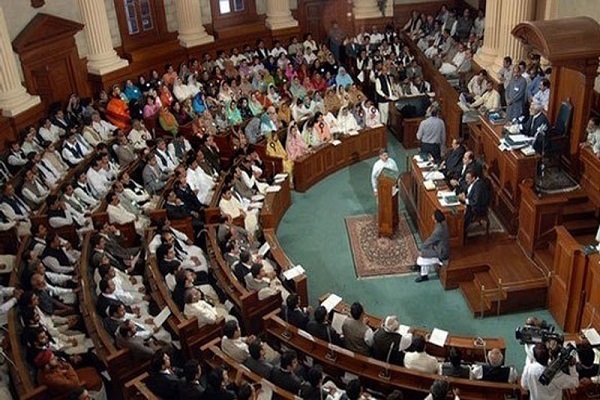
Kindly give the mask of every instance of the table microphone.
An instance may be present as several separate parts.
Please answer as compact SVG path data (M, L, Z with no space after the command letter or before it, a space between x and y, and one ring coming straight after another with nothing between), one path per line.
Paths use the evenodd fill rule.
M389 369L389 364L392 351L394 346L394 342L393 341L390 345L387 355L386 360L386 366L384 370L379 373L379 377L386 380L390 380L391 376Z
M329 345L328 347L328 351L325 356L327 360L334 362L337 360L337 356L336 355L330 347ZM332 340L331 336L330 327L327 325L325 325L328 339L328 341L331 345L332 344Z
M289 341L291 339L292 335L292 334L289 330L288 310L287 306L284 314L286 324L285 325L285 329L282 335L283 338Z

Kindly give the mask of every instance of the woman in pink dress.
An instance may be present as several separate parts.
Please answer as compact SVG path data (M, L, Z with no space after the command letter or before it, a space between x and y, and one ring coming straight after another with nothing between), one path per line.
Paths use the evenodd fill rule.
M286 142L286 151L290 160L295 161L297 160L309 152L308 148L305 142L299 132L298 127L295 121L291 121L288 127Z

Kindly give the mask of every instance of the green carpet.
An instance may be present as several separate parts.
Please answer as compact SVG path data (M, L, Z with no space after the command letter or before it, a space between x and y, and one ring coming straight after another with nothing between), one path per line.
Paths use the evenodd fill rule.
M473 318L459 290L444 291L436 277L420 284L414 282L415 276L370 278L357 280L344 219L347 215L375 214L376 205L370 183L371 168L376 158L359 163L339 171L320 182L304 193L293 193L293 203L281 222L278 231L279 241L291 259L305 268L309 277L309 286L310 303L316 306L318 297L327 292L339 294L346 302L360 301L368 312L381 317L392 314L397 315L401 323L430 329L437 327L448 331L452 334L487 337L504 337L507 345L507 363L516 366L521 372L526 358L522 348L514 338L514 331L529 315L536 315L554 324L552 317L546 310L486 318L482 320ZM402 172L406 170L406 158L417 151L406 151L392 135L388 135L388 150ZM417 244L422 243L417 235Z

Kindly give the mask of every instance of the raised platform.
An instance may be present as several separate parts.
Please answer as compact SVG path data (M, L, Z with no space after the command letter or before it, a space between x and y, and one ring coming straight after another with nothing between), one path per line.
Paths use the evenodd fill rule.
M453 248L451 261L448 267L444 267L440 272L440 280L445 290L460 289L468 305L474 316L485 316L496 315L545 307L548 284L547 273L530 259L514 239L503 233L492 233L489 237L481 236L470 238L464 247Z

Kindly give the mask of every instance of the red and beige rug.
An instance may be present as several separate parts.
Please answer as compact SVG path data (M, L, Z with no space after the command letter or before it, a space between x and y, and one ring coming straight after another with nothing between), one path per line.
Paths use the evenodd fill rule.
M412 272L411 267L415 262L418 255L418 249L404 213L399 213L399 225L395 234L390 238L379 238L376 215L363 215L347 217L345 219L354 261L356 273L359 278L365 278L388 275L407 274Z

